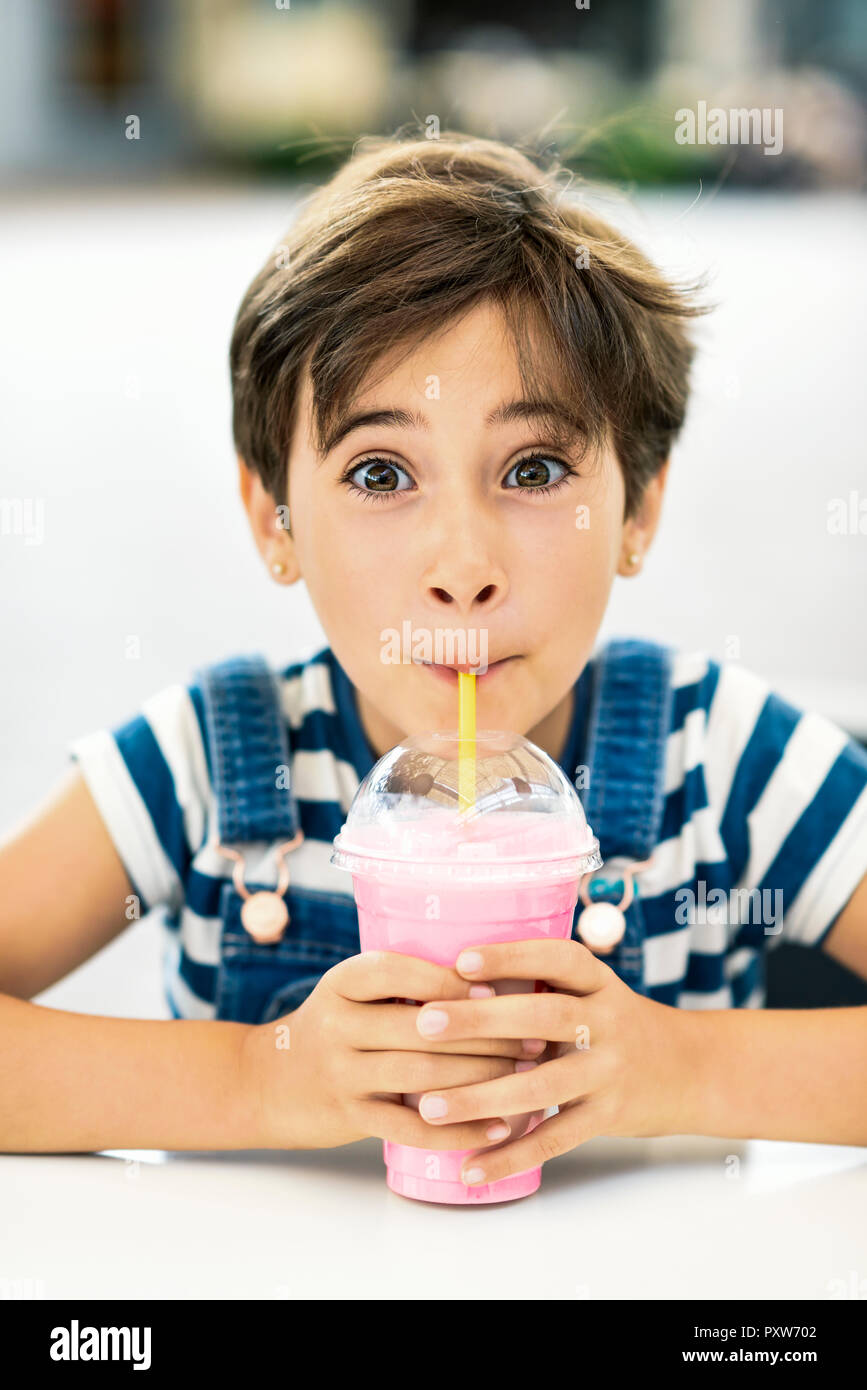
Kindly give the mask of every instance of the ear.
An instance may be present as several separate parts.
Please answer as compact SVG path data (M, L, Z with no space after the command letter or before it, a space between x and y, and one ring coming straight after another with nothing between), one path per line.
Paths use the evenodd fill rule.
M287 584L295 583L301 576L294 543L289 531L288 507L278 503L265 488L256 472L248 467L244 459L237 454L239 473L239 490L257 548L276 582Z
M655 534L659 522L670 459L666 458L656 475L646 487L637 511L623 526L621 555L617 573L629 577L638 573Z

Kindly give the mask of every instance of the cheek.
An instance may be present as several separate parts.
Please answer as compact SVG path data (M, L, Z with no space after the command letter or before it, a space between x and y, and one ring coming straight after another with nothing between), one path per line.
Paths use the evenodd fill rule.
M300 496L297 511L299 522L297 529L299 556L303 574L311 591L326 592L339 591L351 600L355 590L355 581L369 574L370 564L363 538L359 536L358 527L352 524L333 489L315 487Z
M312 603L323 626L336 645L370 651L377 660L382 645L381 630L386 627L398 627L410 610L405 597L405 575L413 572L394 555L394 547L375 536L375 528L350 524L340 517L340 508L333 508L330 518L321 506L304 535L303 549L299 548L301 568Z
M616 571L619 540L612 519L601 509L588 510L587 516L573 509L563 517L563 525L555 530L549 527L533 546L521 546L521 569L517 587L555 596L558 601L552 605L562 622L565 597L572 596L577 601L568 605L570 622L583 622L588 614L598 616L604 611Z

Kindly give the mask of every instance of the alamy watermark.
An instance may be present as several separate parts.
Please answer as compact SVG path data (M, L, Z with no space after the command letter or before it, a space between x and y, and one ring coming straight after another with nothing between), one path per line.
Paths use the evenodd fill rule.
M701 145L722 145L759 144L764 146L764 155L779 155L783 148L783 108L734 108L727 111L718 107L708 108L705 100L699 100L696 110L680 107L673 116L676 122L675 139L678 144Z
M400 630L393 628L383 629L380 634L381 649L380 658L384 664L432 664L456 667L469 667L476 675L485 674L488 668L488 629L414 628L409 620L404 620Z
M57 1361L131 1361L135 1371L149 1369L151 1364L151 1328L135 1326L111 1327L86 1325L82 1327L77 1319L72 1319L70 1326L55 1326L51 1332L52 1343L49 1349L50 1359Z
M0 536L14 535L23 537L25 545L41 545L44 540L44 500L40 498L8 498L0 497Z
M834 535L867 535L867 497L861 497L858 491L853 489L849 491L848 499L838 498L829 499L827 506L827 515L826 524L828 533Z
M748 923L764 926L764 935L778 935L783 929L783 893L781 889L733 888L727 891L718 887L708 891L705 880L698 880L698 892L687 888L678 889L674 895L676 903L675 920L679 925L743 925Z

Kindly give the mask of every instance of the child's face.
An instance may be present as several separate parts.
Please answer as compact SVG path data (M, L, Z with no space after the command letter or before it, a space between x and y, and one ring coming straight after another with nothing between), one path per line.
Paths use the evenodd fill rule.
M572 709L571 690L593 649L616 572L632 573L624 558L632 550L644 555L655 527L665 472L648 490L641 518L623 525L624 481L611 447L582 460L579 443L569 453L553 447L540 420L488 424L485 419L498 405L522 399L522 387L512 346L497 308L485 302L454 325L429 337L411 354L394 353L383 361L388 373L359 393L349 412L395 409L425 417L427 425L380 423L353 429L321 458L312 445L309 378L302 393L288 469L291 537L274 522L275 503L248 474L243 494L260 549L270 565L276 557L287 564L286 583L302 576L334 653L358 691L359 708L369 739L379 754L414 732L457 727L457 684L413 660L402 634L428 634L434 660L437 631L462 630L477 643L467 647L470 661L487 646L487 663L514 658L477 680L477 726L506 729L527 735L557 757L565 741ZM389 628L401 635L402 665L387 661ZM546 464L515 466L534 453L550 460ZM340 482L348 472L365 497ZM556 457L576 468L578 476L567 475ZM537 490L562 480L562 484L547 494Z

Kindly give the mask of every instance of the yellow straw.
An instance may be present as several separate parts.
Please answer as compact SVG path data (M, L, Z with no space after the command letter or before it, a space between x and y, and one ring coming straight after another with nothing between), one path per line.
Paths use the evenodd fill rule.
M458 672L459 684L459 809L462 813L475 804L476 713L476 676L474 672L462 672Z

